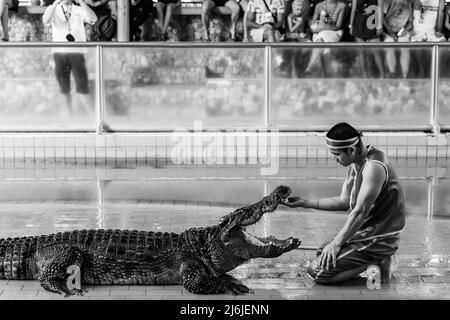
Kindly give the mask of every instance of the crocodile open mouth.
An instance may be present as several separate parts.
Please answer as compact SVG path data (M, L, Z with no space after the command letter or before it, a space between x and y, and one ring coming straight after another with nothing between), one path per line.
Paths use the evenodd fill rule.
M255 236L243 229L242 231L245 237L245 240L252 245L260 248L264 250L273 247L277 247L280 249L288 248L289 247L294 246L296 247L300 245L301 241L296 239L292 236L286 239L282 240L278 239L274 236L262 237Z
M256 234L259 232L253 232L253 230L250 232L246 229L255 229L262 222L261 219L251 225L245 226L246 227L241 226L241 231L245 237L245 241L253 245L260 247L274 246L285 247L292 244L292 236L284 240L281 240L272 235L268 236L260 236L252 234L252 232ZM272 213L276 213L275 209ZM259 231L261 230L256 230Z

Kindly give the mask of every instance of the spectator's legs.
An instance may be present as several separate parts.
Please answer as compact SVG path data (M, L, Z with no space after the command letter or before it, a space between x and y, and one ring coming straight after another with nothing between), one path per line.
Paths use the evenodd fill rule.
M94 110L94 104L89 94L84 94L78 93L78 96L80 100L82 107L85 111L87 114L91 114Z
M0 0L0 18L3 31L3 41L7 41L9 40L8 25L8 9L6 5L6 0Z
M215 5L213 1L211 0L203 0L201 16L203 28L203 41L204 41L210 42L209 31L210 11Z
M69 115L71 115L73 114L72 99L71 93L63 93L63 94L65 101L67 109L69 113ZM63 111L61 109L61 115L65 115Z
M311 55L310 60L305 70L305 71L307 75L311 73L311 70L313 66L322 54L322 49L312 49L311 51ZM324 42L323 39L318 37L317 34L314 34L313 37L313 41L316 42Z
M407 48L404 48L400 49L400 66L401 64L403 78L407 78L409 71L411 56L410 50ZM411 40L411 36L408 32L405 36L399 37L398 42L410 42Z
M321 67L322 72L324 77L327 78L328 76L328 75L326 67L332 57L331 56L331 51L330 53L329 49L325 49L323 53L323 54L320 55L320 59L319 59ZM328 63L326 61L327 59Z
M407 78L409 70L410 60L410 53L408 48L404 48L400 49L400 63L401 65L403 78Z
M396 67L396 55L395 57L396 51L394 48L387 48L386 51L386 60L389 71L391 74L395 73ZM395 42L395 40L391 37L389 35L385 34L385 37L384 42Z
M166 14L162 30L163 30L163 34L166 34L170 21L171 21L173 12L179 5L175 3L171 3L167 5Z
M71 54L71 61L73 76L75 81L76 87L76 91L80 99L81 105L85 112L89 114L93 112L94 108L94 105L89 96L88 75L86 67L85 58L83 54Z
M274 29L274 34L275 42L280 42L281 40L281 36L282 36L280 32L281 31L275 30Z
M386 60L389 71L391 74L395 73L396 68L396 64L395 49L391 48L388 48L386 52Z
M158 2L156 4L157 16L159 23L159 27L161 28L163 35L164 33L163 27L164 21L164 12L163 14L164 7L167 5L164 3Z
M384 78L385 77L384 70L384 66L381 51L378 49L374 49L372 50L374 58L374 59L378 69L380 78ZM377 38L374 39L368 41L371 42L378 42L381 40Z
M414 73L413 77L418 78L424 78L429 77L429 71L427 67L429 62L427 52L428 54L428 50L424 49L414 49L410 51L411 57L411 64L413 73Z
M367 78L366 60L366 52L364 48L358 48L358 56L360 67L363 77L363 78ZM364 42L366 41L361 38L355 37L355 41L358 42Z
M59 85L60 91L64 97L66 104L66 108L71 115L73 110L72 107L72 100L70 91L71 91L70 81L71 65L68 58L67 54L57 53L53 54L55 65L55 75ZM59 111L63 113L63 109Z
M91 25L87 23L86 25L85 23L85 27L86 37L87 41L92 41L92 35L94 30L93 25Z
M266 29L264 32L264 37L263 35L264 40L266 40L268 42L275 42L274 31L275 30L270 29Z
M225 3L225 6L231 10L231 30L230 28L231 38L232 40L236 40L236 29L238 21L240 10L241 10L239 4L233 0L229 0L229 1Z

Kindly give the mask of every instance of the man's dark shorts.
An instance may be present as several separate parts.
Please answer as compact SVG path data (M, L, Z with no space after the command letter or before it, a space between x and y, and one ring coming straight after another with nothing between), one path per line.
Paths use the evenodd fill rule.
M70 75L72 71L74 77L76 88L76 92L83 94L89 94L88 77L84 55L80 53L54 53L53 55L55 63L55 71L57 80L60 87L61 93L66 94L70 93L71 89L70 80Z
M360 248L352 245L344 245L341 249L336 262L336 267L333 267L329 270L324 270L317 266L318 259L314 259L311 265L308 269L308 274L314 278L316 283L321 284L329 283L329 280L339 274L361 267L366 267L373 264L378 265L384 259L393 255L398 250L399 239L393 236L392 238L377 242L374 243L368 242ZM316 253L317 257L319 257L324 247L334 239L330 238L321 245Z

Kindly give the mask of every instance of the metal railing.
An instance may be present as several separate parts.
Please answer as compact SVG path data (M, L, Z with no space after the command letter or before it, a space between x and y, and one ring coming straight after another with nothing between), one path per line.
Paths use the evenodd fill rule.
M379 128L370 128L370 131L427 131L435 135L439 135L441 130L446 131L448 127L440 125L438 112L439 104L439 62L441 49L450 49L450 43L343 43L269 43L192 43L176 42L172 43L150 42L123 43L109 42L70 43L70 46L66 43L30 42L22 43L0 43L0 48L15 48L26 50L34 48L72 47L96 48L95 86L96 90L95 104L96 110L97 134L102 134L105 121L105 104L104 73L103 56L103 49L119 48L180 49L239 49L260 48L264 50L264 126L257 129L268 131L272 130L272 86L274 79L272 72L272 58L273 50L282 49L333 49L338 48L353 49L363 48L368 49L419 48L432 50L431 73L431 85L429 113L429 121L427 126L411 126L403 127L399 126L393 129ZM312 131L293 127L280 130L282 131ZM315 127L313 131L323 131L328 128ZM22 131L13 128L2 131ZM213 128L221 131L227 128ZM136 131L132 129L128 131ZM158 129L157 131L165 131Z

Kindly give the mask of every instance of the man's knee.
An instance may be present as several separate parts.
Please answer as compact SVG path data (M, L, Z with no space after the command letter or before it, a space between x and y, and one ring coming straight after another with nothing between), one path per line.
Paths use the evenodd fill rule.
M315 268L310 264L307 268L307 272L309 276L310 276L315 280L317 275L316 268Z

